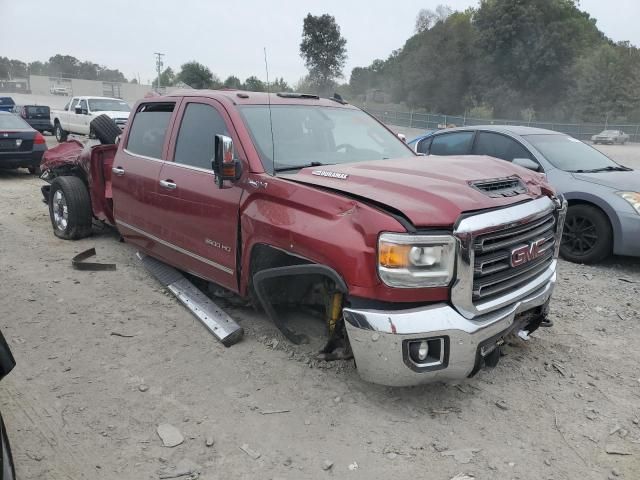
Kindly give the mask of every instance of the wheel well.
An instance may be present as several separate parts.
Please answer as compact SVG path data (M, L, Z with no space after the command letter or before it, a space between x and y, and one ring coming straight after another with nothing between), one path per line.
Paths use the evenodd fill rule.
M568 207L579 205L584 205L592 207L598 210L603 214L607 221L611 230L612 239L615 243L615 231L613 227L613 223L607 212L597 205L592 202L586 200L578 199L568 200Z

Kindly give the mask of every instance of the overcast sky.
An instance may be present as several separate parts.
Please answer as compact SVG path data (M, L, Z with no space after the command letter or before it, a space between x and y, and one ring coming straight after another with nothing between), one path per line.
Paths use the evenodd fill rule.
M334 15L347 42L348 59L345 70L347 80L353 66L367 66L376 58L386 58L392 50L400 48L413 33L416 14L422 8L433 8L442 3L461 10L478 4L477 0L307 0L243 0L227 1L205 0L55 0L0 0L2 23L0 30L0 55L25 61L44 60L57 53L67 54L120 70L129 78L139 76L144 84L154 77L155 63L153 52L165 52L165 64L177 70L182 63L193 59L205 64L223 80L232 73L243 79L251 75L265 78L263 47L267 47L271 77L281 76L292 84L307 73L299 53L303 18L308 13ZM615 40L628 40L640 46L640 32L637 21L640 16L640 0L581 0L581 7L597 19L599 28Z

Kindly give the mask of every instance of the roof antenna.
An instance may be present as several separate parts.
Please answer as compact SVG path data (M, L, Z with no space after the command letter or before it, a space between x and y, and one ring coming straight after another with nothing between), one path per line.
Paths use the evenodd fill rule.
M274 177L276 173L275 150L274 134L273 129L272 113L270 97L271 93L270 91L269 74L268 66L267 53L266 47L262 47L264 48L264 55L266 75L267 89L268 104L269 114L270 126L272 145L272 155L273 173Z

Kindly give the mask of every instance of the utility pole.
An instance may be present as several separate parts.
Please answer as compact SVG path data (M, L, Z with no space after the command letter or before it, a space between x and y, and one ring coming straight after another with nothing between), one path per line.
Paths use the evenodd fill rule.
M161 87L160 80L161 72L163 65L162 57L165 55L163 53L155 52L154 55L156 55L156 64L158 76L157 77L157 91L159 92Z

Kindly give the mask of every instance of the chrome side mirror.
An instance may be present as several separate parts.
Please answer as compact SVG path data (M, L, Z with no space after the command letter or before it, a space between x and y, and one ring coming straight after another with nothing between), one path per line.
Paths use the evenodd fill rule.
M241 174L241 163L235 157L233 143L232 139L224 135L216 135L214 145L214 158L212 162L212 168L216 177L216 182L221 189L225 180L237 180Z
M528 158L515 158L517 159L513 159L512 163L519 166L538 172L540 171L540 165L535 161Z

